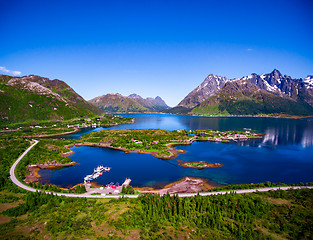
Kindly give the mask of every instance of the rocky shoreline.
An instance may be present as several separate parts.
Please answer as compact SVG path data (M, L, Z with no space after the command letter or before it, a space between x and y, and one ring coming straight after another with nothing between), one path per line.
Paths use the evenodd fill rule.
M192 177L185 177L180 180L169 184L160 189L152 188L153 187L148 187L134 188L137 190L141 192L142 193L150 193L163 195L169 193L169 194L182 193L194 193L202 191L206 191L209 189L217 187L217 185L209 182L207 179Z
M43 164L36 164L27 166L27 168L29 171L29 175L25 175L25 177L24 181L27 183L34 182L38 181L38 178L40 178L40 175L38 173L38 172L40 169L44 169L57 170L61 168L66 167L72 166L80 163L75 162L73 162L66 164L61 164L55 160L51 162L49 162L49 161Z

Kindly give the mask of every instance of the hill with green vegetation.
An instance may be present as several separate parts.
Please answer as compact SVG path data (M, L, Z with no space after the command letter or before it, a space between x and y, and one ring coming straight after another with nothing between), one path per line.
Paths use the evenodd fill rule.
M190 114L190 113L192 109L193 108L189 108L182 106L178 106L168 109L166 109L162 111L163 113L178 114Z
M105 112L113 113L117 113L138 112L148 112L149 110L134 100L134 99L123 96L119 94L106 94L106 95L94 98L94 99L89 100L89 102L100 109L101 109Z
M132 94L128 96L128 97L133 99L151 112L156 112L161 111L165 109L168 109L169 107L162 98L158 96L154 98L149 97L147 98L143 98L140 96L136 94Z
M133 112L137 113L146 112L157 112L169 108L166 104L160 97L152 98L147 98L145 99L140 96L136 94L132 94L128 96L123 96L120 94L105 94L107 95L100 96L90 100L88 102L108 113L124 113Z
M65 120L73 118L86 117L91 117L104 113L100 109L90 104L86 101L69 86L64 82L58 79L52 80L38 76L32 75L21 77L13 77L5 75L0 75L0 125L4 125L19 122L35 122L42 120Z
M213 96L202 102L192 109L191 113L195 114L224 115L246 115L269 114L278 114L301 115L313 115L313 107L303 101L298 100L298 101L288 98L277 96L259 88L247 80L240 80L232 82L227 82L223 88Z

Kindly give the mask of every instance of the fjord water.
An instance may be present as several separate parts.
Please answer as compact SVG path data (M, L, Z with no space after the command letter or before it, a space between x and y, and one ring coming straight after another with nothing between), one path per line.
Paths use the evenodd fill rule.
M189 130L200 129L235 130L240 130L247 128L266 134L264 138L232 143L196 142L190 145L175 146L188 152L179 154L177 158L169 160L161 160L147 154L129 153L105 148L91 147L77 147L71 148L76 152L69 157L74 161L81 164L55 171L47 170L38 171L42 176L40 180L43 183L50 183L65 187L71 186L82 182L85 176L92 173L94 168L100 165L108 166L112 168L110 172L106 172L95 181L103 185L113 182L122 183L126 177L131 178L133 186L160 186L180 179L185 176L204 177L218 184L253 183L269 181L290 183L309 182L313 181L313 119L288 119L245 117L200 117L179 115L157 114L131 114L123 116L135 117L135 123L120 125L108 128L86 129L66 137L76 138L89 132L107 129L127 128L136 129L159 129L172 130L185 129ZM213 163L222 163L224 167L199 170L180 167L177 160L190 161L205 161Z

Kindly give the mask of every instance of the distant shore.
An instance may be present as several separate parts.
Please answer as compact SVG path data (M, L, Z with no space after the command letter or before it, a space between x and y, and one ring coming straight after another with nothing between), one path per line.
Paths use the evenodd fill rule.
M52 137L61 136L71 134L78 132L81 128L74 128L74 130L69 132L60 133L54 134L42 134L36 135L24 136L28 138L39 137L37 138Z
M39 138L54 137L66 135L72 134L78 132L82 129L84 129L87 127L78 127L80 128L75 127L73 131L61 133L53 134L44 134L34 135L24 136L28 138L37 137ZM134 123L134 119L131 120L133 121L126 123L121 123L109 124L105 124L99 126L101 127L110 127L119 125L124 124L132 124ZM17 131L15 130L6 130L9 131Z
M212 114L198 114L192 113L188 114L188 113L183 114L177 113L159 113L162 114L181 115L189 116L202 117L240 117L244 117L259 118L257 117L264 118L279 118L294 119L298 119L313 118L313 116L306 116L290 115L286 114L268 115L222 115L216 114L218 115Z
M288 115L281 114L277 115L214 115L196 114L186 114L192 116L210 117L244 117L259 118L257 117L264 118L277 118L294 119L302 119L309 118L313 117L313 116L306 116Z

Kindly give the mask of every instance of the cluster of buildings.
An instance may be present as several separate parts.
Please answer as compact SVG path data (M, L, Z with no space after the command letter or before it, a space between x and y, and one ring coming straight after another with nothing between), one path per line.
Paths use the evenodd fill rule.
M135 139L132 139L130 140L136 144L141 144L142 142Z
M100 123L96 124L98 123L90 123L92 124L86 123L81 123L83 124L79 124L69 125L68 123L67 127L70 128L87 128L91 127L93 128L100 127Z
M250 131L248 130L245 131L245 134L241 133L227 132L227 133L216 131L211 130L211 131L207 133L205 132L199 133L197 134L198 136L209 137L213 139L215 141L230 141L247 140L248 138L249 133L250 135Z

